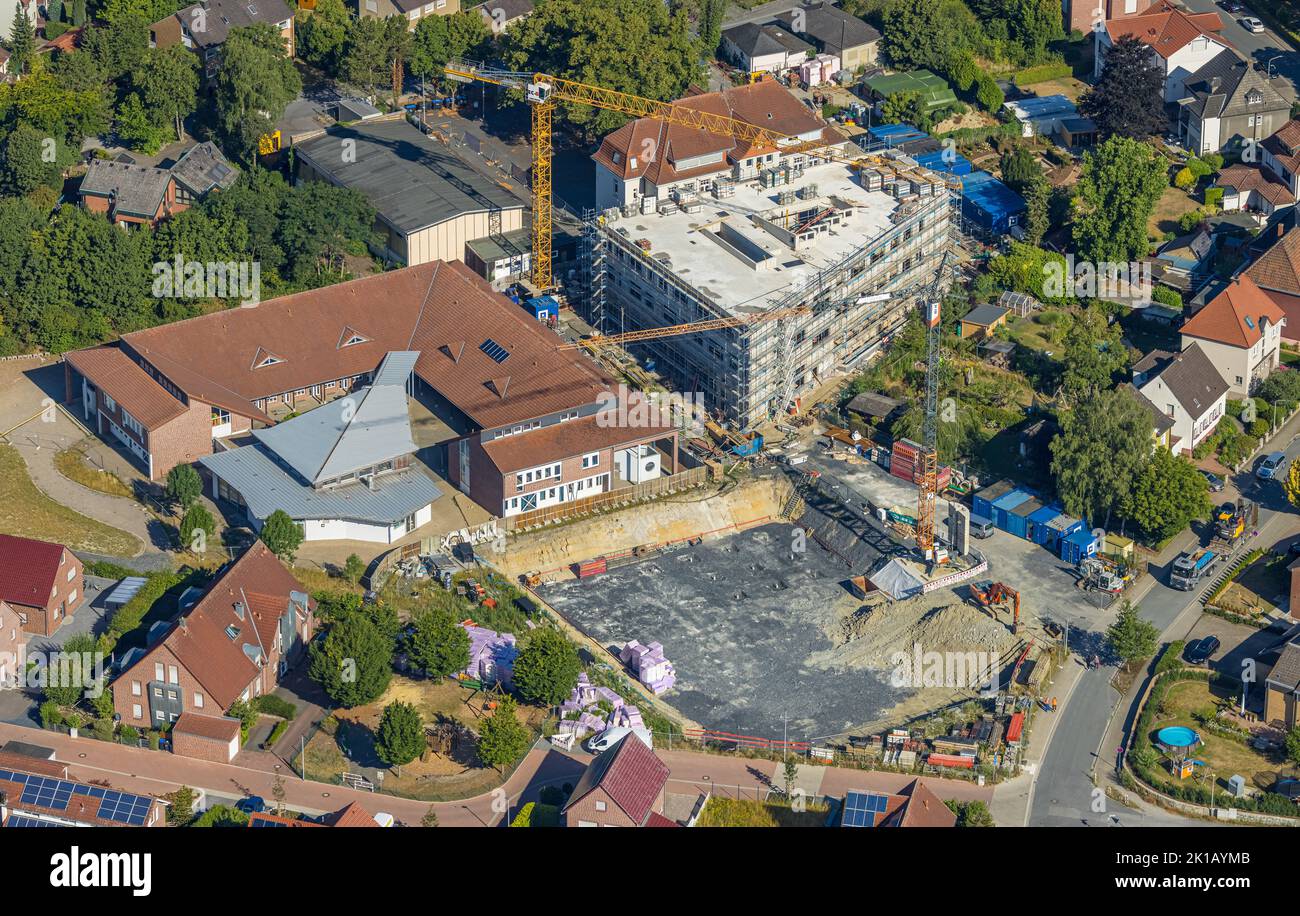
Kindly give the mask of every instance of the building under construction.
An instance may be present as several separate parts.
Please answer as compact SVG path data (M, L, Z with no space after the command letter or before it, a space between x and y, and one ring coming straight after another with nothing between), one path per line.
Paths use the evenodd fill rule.
M588 221L584 249L588 286L588 320L605 335L743 315L757 320L734 327L637 342L638 356L681 390L702 393L707 406L738 427L750 428L785 410L829 377L865 361L906 321L916 294L934 279L949 237L953 200L944 178L903 159L881 168L852 166L841 142L833 161L808 151L788 155L745 146L725 137L711 138L729 147L717 156L702 156L697 131L651 125L661 133L653 147L661 151L656 172L628 176L639 123L609 136L596 156L598 181L621 180L617 206L603 210ZM731 114L755 123L765 123L752 97L745 107L730 105ZM762 320L764 313L799 310L781 320ZM790 97L783 87L769 83L764 94ZM724 93L693 98L677 104L698 104ZM692 156L675 163L677 150Z

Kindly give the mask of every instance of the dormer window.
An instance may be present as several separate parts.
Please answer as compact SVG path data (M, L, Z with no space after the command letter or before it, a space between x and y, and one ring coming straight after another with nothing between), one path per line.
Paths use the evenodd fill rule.
M1246 96L1247 103L1253 105L1262 104L1263 100L1262 92L1257 89L1252 89Z
M343 330L339 338L337 349L341 349L351 346L363 343L370 342L371 339L367 337L350 326L346 326Z
M252 364L252 369L258 369L276 365L285 362L284 359L266 350L265 348L259 347L254 357Z

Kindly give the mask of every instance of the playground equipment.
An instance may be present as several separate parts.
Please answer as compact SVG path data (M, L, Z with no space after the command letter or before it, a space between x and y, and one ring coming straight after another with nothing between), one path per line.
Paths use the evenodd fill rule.
M1168 726L1159 730L1156 735L1156 741L1170 757L1170 773L1181 779L1185 779L1194 774L1197 765L1205 766L1204 762L1190 758L1191 750L1201 743L1201 738L1195 730L1186 726Z

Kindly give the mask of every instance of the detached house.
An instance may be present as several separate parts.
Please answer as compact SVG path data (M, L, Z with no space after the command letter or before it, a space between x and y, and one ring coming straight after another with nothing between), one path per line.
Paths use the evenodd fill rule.
M765 73L781 74L798 67L815 53L815 47L801 36L791 33L784 25L744 23L722 31L721 53L724 58L748 74Z
M414 30L423 17L438 15L451 15L460 11L461 7L460 0L358 0L357 7L359 17L385 19L394 16L399 16L408 21L408 30Z
M1300 342L1300 228L1292 228L1243 271L1243 275L1253 281L1282 311L1285 317L1282 329L1282 338L1294 344Z
M1300 637L1289 641L1282 647L1278 659L1265 678L1265 721L1271 725L1277 723L1283 730L1288 731L1300 725Z
M248 701L274 690L290 665L301 658L315 630L314 603L301 585L266 546L259 542L222 570L195 604L181 614L159 640L127 654L122 672L112 684L115 709L122 723L140 729L170 727L175 753L226 763L239 751L240 721L225 715L236 700Z
M231 166L216 146L209 141L191 147L169 168L152 167L107 160L92 160L78 191L81 204L89 210L105 213L111 222L128 228L145 224L155 226L162 220L185 210L216 190L228 188L238 180L239 172Z
M1293 198L1300 197L1300 120L1287 120L1262 142L1259 157L1260 165L1284 185Z
M629 734L612 747L597 756L579 779L561 813L566 827L622 827L673 826L673 822L662 816L664 793L670 769L635 735Z
M778 15L777 19L787 29L813 44L818 52L839 57L842 70L853 71L876 65L881 33L862 19L843 10L824 0L805 0L802 6Z
M1196 155L1239 149L1245 144L1260 144L1290 119L1290 102L1274 89L1267 77L1233 50L1217 55L1184 81L1185 93L1179 100L1179 135L1184 145Z
M62 545L0 533L0 601L8 604L26 632L43 636L51 636L84 601L82 563L72 552ZM7 615L3 619L12 625L13 618ZM9 642L18 641L15 635Z
M1156 431L1174 453L1190 454L1199 443L1209 436L1226 411L1226 398L1230 388L1198 343L1193 343L1179 354L1155 351L1142 358L1133 366L1133 384L1142 398L1172 422L1156 424Z
M181 43L199 55L204 79L212 80L220 64L221 48L232 29L260 23L270 24L278 30L284 40L288 57L292 59L295 53L294 13L283 0L200 0L150 25L150 47L162 48Z
M1248 396L1258 383L1268 376L1280 363L1280 347L1285 313L1248 275L1239 277L1185 323L1180 330L1184 350L1197 343L1227 384L1232 397Z
M1132 37L1150 46L1153 61L1164 76L1164 102L1175 102L1184 97L1186 80L1220 54L1229 51L1232 46L1218 34L1223 24L1217 12L1190 13L1166 0L1160 0L1140 14L1105 22L1103 27L1095 31L1096 43L1094 78L1101 77L1106 51L1123 38Z

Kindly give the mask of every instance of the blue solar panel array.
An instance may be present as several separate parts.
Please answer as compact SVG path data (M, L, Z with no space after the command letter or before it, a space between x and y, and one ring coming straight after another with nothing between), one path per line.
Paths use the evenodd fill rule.
M490 338L488 338L478 348L497 363L503 363L510 355L508 350Z
M875 827L888 808L889 796L857 792L850 792L846 794L841 827Z
M152 805L151 798L101 787L80 784L52 777L21 773L0 769L0 779L22 785L21 804L30 804L58 811L66 810L73 795L80 795L100 802L97 814L99 818L113 821L129 826L143 826Z
M49 827L62 827L66 825L43 820L23 815L11 815L5 822L4 826L7 828L12 827L30 827L34 828Z

